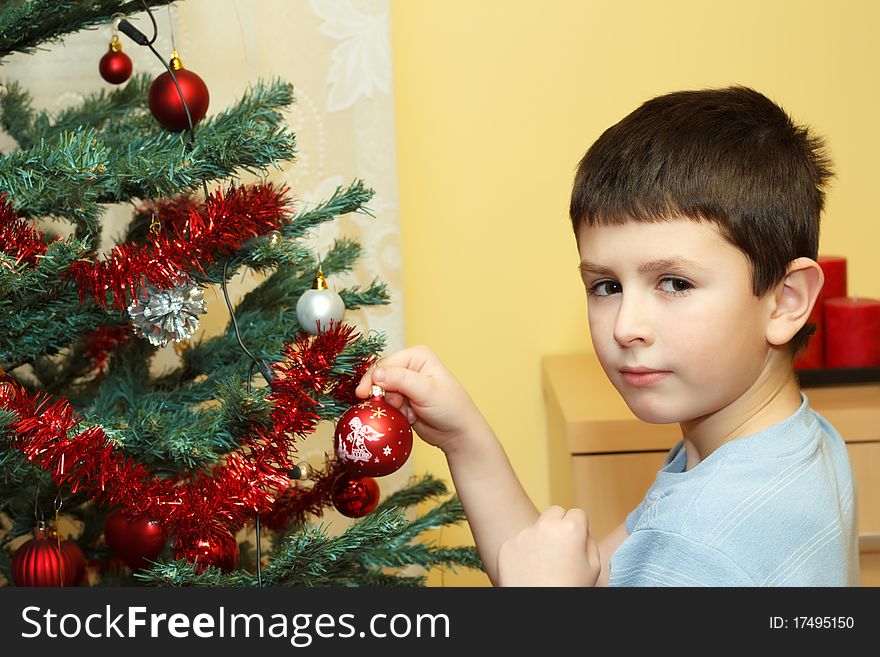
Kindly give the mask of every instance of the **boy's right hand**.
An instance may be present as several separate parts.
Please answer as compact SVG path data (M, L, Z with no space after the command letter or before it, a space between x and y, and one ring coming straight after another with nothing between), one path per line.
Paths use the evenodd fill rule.
M359 398L368 398L373 384L384 388L386 401L403 412L417 433L423 440L444 450L454 449L459 438L485 421L468 394L432 351L423 345L396 352L378 361L374 367L364 374L355 391Z

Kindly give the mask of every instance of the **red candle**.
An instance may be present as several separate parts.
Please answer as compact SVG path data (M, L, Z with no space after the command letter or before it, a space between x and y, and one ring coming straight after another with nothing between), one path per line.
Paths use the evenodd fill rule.
M854 297L826 298L824 306L825 340L825 366L829 368L867 367L880 366L880 300Z
M846 258L835 256L819 256L817 261L823 271L825 278L823 289L825 299L847 296L847 263Z
M794 361L793 366L795 370L810 369L820 369L825 367L824 348L824 305L826 294L826 285L820 288L817 298L807 322L815 324L816 329L809 342Z
M816 332L811 336L807 345L794 360L794 368L798 370L807 369L820 369L824 367L824 311L823 313L824 296L821 290L807 323L811 323L816 325Z

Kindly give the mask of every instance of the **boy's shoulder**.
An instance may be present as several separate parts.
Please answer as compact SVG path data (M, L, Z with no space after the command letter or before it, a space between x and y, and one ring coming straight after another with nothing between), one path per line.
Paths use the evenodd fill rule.
M854 580L852 561L856 558L855 491L846 447L840 435L828 422L805 403L793 419L752 436L725 444L689 472L683 472L683 449L676 449L640 505L627 519L629 551L621 551L616 564L636 569L641 559L675 562L689 555L698 561L715 554L717 568L729 564L721 578L726 581L736 572L757 586L811 582L816 585L841 585ZM825 564L823 578L811 579L820 562ZM667 544L668 558L663 556L664 540Z
M840 435L826 419L812 409L804 396L804 402L798 411L786 421L750 436L727 443L691 471L681 472L684 450L674 448L669 462L646 495L641 515L631 530L650 527L678 533L713 547L718 547L735 537L740 541L744 532L755 534L783 532L791 534L792 526L780 526L780 518L797 514L799 531L809 532L812 527L826 523L843 507L853 503L853 477L846 446Z

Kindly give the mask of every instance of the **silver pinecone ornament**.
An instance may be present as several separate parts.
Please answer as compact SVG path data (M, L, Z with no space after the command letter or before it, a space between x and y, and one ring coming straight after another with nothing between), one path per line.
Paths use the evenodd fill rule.
M155 346L165 346L169 341L178 342L190 338L199 326L199 320L197 316L206 313L206 304L203 289L196 285L185 283L168 289L159 290L148 284L144 285L128 308L135 334L146 339Z

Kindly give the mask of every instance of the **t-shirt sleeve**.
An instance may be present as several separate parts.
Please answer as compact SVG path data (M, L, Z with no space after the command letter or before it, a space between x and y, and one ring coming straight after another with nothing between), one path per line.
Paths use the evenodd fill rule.
M644 529L631 534L614 554L610 567L609 586L660 586L687 587L706 586L713 587L736 586L757 586L747 573L728 556L718 550L678 534L656 530Z
M637 523L644 510L650 489L649 490L635 509L628 514L625 520L626 529L629 534L633 533L635 524ZM667 454L663 465L661 469L666 468L669 464L673 462L676 457L684 447L684 443L682 439L673 446Z
M633 532L633 528L641 515L645 504L645 499L643 499L636 508L631 511L626 517L625 521L627 532L630 536Z

